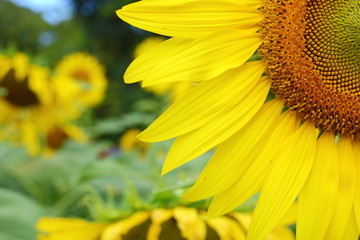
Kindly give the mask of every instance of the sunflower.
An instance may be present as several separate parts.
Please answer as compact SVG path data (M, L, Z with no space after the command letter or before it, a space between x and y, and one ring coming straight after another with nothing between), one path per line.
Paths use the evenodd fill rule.
M123 239L136 240L160 240L181 239L198 240L215 239L224 240L228 239L239 240L245 239L245 235L252 215L248 213L233 212L227 215L210 219L206 217L204 213L193 208L181 207L176 207L172 209L157 208L151 211L144 211L135 213L129 217L112 223L98 223L88 222L80 219L62 218L41 218L36 226L39 231L38 240L91 240L95 239L108 240L119 240ZM266 237L269 240L294 240L294 235L287 225L291 224L294 219L292 211L290 211L285 219L284 217L278 227Z
M135 128L131 128L127 130L126 130L120 138L119 143L119 147L122 151L127 152L129 152L136 149L143 153L144 153L149 149L150 145L147 143L140 141L139 140L136 136L141 132L139 129Z
M142 81L144 86L175 81L201 82L171 106L138 137L142 140L152 142L176 138L163 167L164 174L215 147L216 151L195 183L184 196L187 200L196 200L213 197L209 211L210 215L223 214L238 206L256 193L260 194L247 237L248 240L262 239L273 229L290 206L297 199L299 206L296 231L298 239L358 239L360 226L360 163L358 157L360 153L360 58L359 44L360 2L356 0L181 0L174 1L153 0L143 0L123 7L116 12L120 18L137 27L171 38L137 58L129 67L124 77L127 83Z
M63 147L63 146L68 140L72 140L76 141L80 143L84 143L86 141L86 137L82 130L76 126L70 123L56 124L54 123L53 125L49 126L46 132L45 137L45 146L44 153L46 156L50 156Z
M34 154L38 152L40 148L38 140L38 135L41 130L42 126L47 125L51 119L46 110L51 106L53 94L48 81L48 69L46 68L30 64L28 57L22 53L17 53L11 58L1 55L0 60L1 64L0 69L0 108L2 112L0 119L0 139L5 140L9 140L16 144L25 145L30 153Z
M63 58L56 67L56 76L53 81L55 86L66 85L62 88L64 92L61 96L70 99L75 105L79 105L85 107L94 106L102 101L107 85L107 81L104 67L100 64L96 58L85 52L77 52L68 55ZM70 88L70 92L66 91Z

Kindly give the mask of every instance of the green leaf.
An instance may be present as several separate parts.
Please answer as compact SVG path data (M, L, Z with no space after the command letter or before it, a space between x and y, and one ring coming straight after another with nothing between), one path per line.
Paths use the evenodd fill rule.
M38 219L42 216L46 215L46 211L40 206L38 204L27 197L18 193L8 190L0 188L0 239L5 240L36 240L36 231L35 226Z

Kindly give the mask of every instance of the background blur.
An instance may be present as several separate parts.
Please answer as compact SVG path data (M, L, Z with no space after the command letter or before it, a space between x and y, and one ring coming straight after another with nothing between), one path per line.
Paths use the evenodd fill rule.
M151 109L142 109L150 107L135 102L140 99L158 100L151 95L143 91L136 85L127 85L123 83L122 75L132 59L134 49L137 44L150 34L141 30L134 28L123 22L117 17L115 11L133 1L127 0L52 0L47 1L35 0L0 0L0 49L4 50L8 49L22 51L43 65L52 66L67 54L77 51L86 51L96 57L101 64L105 65L109 83L108 91L104 100L92 113L98 118L117 117L138 109L145 110L154 110L155 106Z
M123 218L136 211L162 207L186 205L179 197L186 187L193 182L199 168L193 164L203 164L204 160L190 165L160 179L161 166L170 142L149 145L138 142L135 136L155 119L171 102L171 90L145 91L137 84L125 85L122 76L133 58L135 47L152 34L130 26L117 17L115 11L132 0L0 0L0 54L10 62L8 69L0 60L0 72L4 69L0 81L0 88L6 92L0 97L6 106L12 109L10 116L0 122L0 240L30 240L37 239L36 223L43 217L60 217L79 218L95 221L110 221ZM16 64L16 55L21 53L21 59L29 58L30 64L46 68L48 73L56 76L59 64L66 56L77 52L83 52L94 57L104 67L107 80L107 89L100 102L82 109L76 117L67 118L66 123L76 126L86 137L87 141L79 142L61 128L53 137L57 145L47 152L43 149L50 148L49 131L32 130L33 134L29 139L20 126L27 126L25 121L33 121L33 125L45 120L45 116L36 114L29 120L24 117L34 109L28 106L24 97L21 108L6 93L20 89L7 82L16 80L16 72L22 72ZM58 81L57 90L65 95L70 91L65 83ZM39 140L40 144L39 151L29 151L29 145ZM19 121L19 125L14 125L15 121ZM8 131L11 125L13 131ZM42 142L45 137L48 141Z

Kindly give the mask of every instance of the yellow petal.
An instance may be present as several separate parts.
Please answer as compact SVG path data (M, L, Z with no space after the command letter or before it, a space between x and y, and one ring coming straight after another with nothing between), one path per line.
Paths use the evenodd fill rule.
M293 240L296 238L295 237L293 233L287 226L288 225L294 224L296 220L297 210L297 204L293 204L287 213L285 217L279 224L271 233L266 236L265 240ZM244 230L245 231L247 231L249 227L251 221L252 215L247 213L232 212L232 213L228 214L237 221L238 221Z
M124 75L124 81L127 83L132 83L140 81L145 80L153 68L162 61L165 59L157 57L161 55L164 57L168 57L167 53L169 49L175 49L173 48L182 49L186 49L182 46L187 46L192 44L195 40L190 40L173 38L165 41L149 49L134 60L127 69ZM176 82L176 79L172 80Z
M178 137L173 144L168 154L163 167L162 174L164 174L185 163L201 155L233 135L247 123L256 113L264 103L270 87L271 81L267 80L264 80L257 85L240 103L228 112L221 116L217 119L191 132Z
M255 116L251 119L247 125L243 127L240 131L226 141L219 145L214 155L209 162L195 183L183 197L188 200L193 201L210 197L220 193L233 184L246 170L253 161L253 156L266 141L270 133L278 121L283 105L281 101L272 101L265 104Z
M249 227L251 222L252 214L248 213L242 213L234 211L228 214L237 221L241 225L246 233Z
M277 143L285 142L288 138L288 136L292 134L298 126L299 122L295 115L290 110L282 115L282 118L274 129L269 139L262 150L260 146L256 146L255 152L259 154L255 159L251 160L251 164L239 177L233 185L224 191L214 197L209 208L209 215L214 216L225 214L243 203L261 189L264 180L268 174L272 164L272 160L279 149L275 147ZM237 161L243 162L247 160L239 160L248 156L246 155L241 155ZM267 120L266 117L263 119Z
M150 212L138 212L129 217L118 222L112 224L105 228L102 234L100 239L103 240L115 240L122 239L121 236L127 233L134 227L142 223L150 217Z
M247 0L237 1L239 0L209 0L205 1L201 0L173 0L171 1L140 1L125 6L116 12L119 17L130 24L145 30L163 35L180 37L185 38L196 38L220 31L231 29L243 29L257 24L261 21L263 17L260 11L256 10L261 4L261 1Z
M228 71L217 78L209 81L203 82L193 88L184 96L172 105L157 119L142 133L138 136L140 140L148 142L154 142L169 139L181 135L198 128L218 118L223 114L229 111L240 102L257 82L264 70L264 64L260 61L245 64L239 68Z
M170 39L149 50L132 62L124 75L124 79L126 83L131 83L144 80L142 86L146 87L155 84L178 81L202 81L211 79L218 76L227 70L240 66L251 57L262 42L260 34L256 34L257 29L250 29L248 30L236 30L214 34L197 40L186 40Z
M355 217L354 211L351 211L350 217L345 231L342 240L358 240L359 238L359 231Z
M221 240L230 240L234 239L239 240L245 240L245 233L237 222L227 217L217 217L215 218L210 218L206 220L207 224L216 231Z
M288 228L284 226L280 227L276 227L271 233L266 236L265 240L295 240L295 236L291 229Z
M355 216L356 218L359 231L360 231L360 158L359 160L360 152L360 142L358 141L353 141L353 149L356 160L357 165L356 163L357 168L356 169L357 183L356 190L354 200L354 208Z
M351 139L346 137L342 137L337 145L338 145L339 165L339 184L336 203L335 210L325 238L325 239L330 240L335 240L342 239L344 235L350 216L352 210L354 200L356 184L356 163L354 155L352 148Z
M335 143L335 138L333 133L324 133L317 141L315 160L312 170L307 181L299 195L299 208L297 226L297 239L302 240L306 240L310 239L317 240L322 240L325 234L333 215L337 198L339 179L339 163L337 149Z
M295 199L305 182L313 165L315 151L316 137L315 129L312 123L307 120L291 137L288 142L283 145L283 150L274 161L273 167L268 177L265 181L264 186L259 198L250 227L247 240L252 240L263 239L269 232L273 230L283 216L293 203Z
M100 235L102 231L107 224L99 223L92 223L81 219L61 218L41 218L37 224L38 231L40 231L39 238L46 240L80 240L78 239L86 240L90 240L97 239Z
M293 203L291 206L287 211L280 221L278 225L281 226L289 226L295 223L296 223L297 218L298 214L298 202Z
M186 239L194 240L201 239L205 239L206 235L206 226L204 221L200 218L198 213L196 209L187 208L183 207L176 207L174 210L174 218L176 219L179 230L180 229L182 236Z
M172 211L167 209L154 209L151 213L151 218L152 222L149 228L147 235L147 240L158 240L161 231L161 227L162 223L168 220L172 217Z

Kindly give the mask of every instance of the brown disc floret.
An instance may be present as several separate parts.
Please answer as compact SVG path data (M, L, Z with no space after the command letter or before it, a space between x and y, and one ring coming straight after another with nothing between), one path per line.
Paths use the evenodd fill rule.
M264 43L259 50L260 55L267 61L267 73L272 81L272 88L277 97L284 100L287 107L296 112L304 120L312 120L317 128L323 131L329 131L354 138L360 138L360 27L360 2L356 0L266 0L262 10L265 16L261 30L264 39Z

